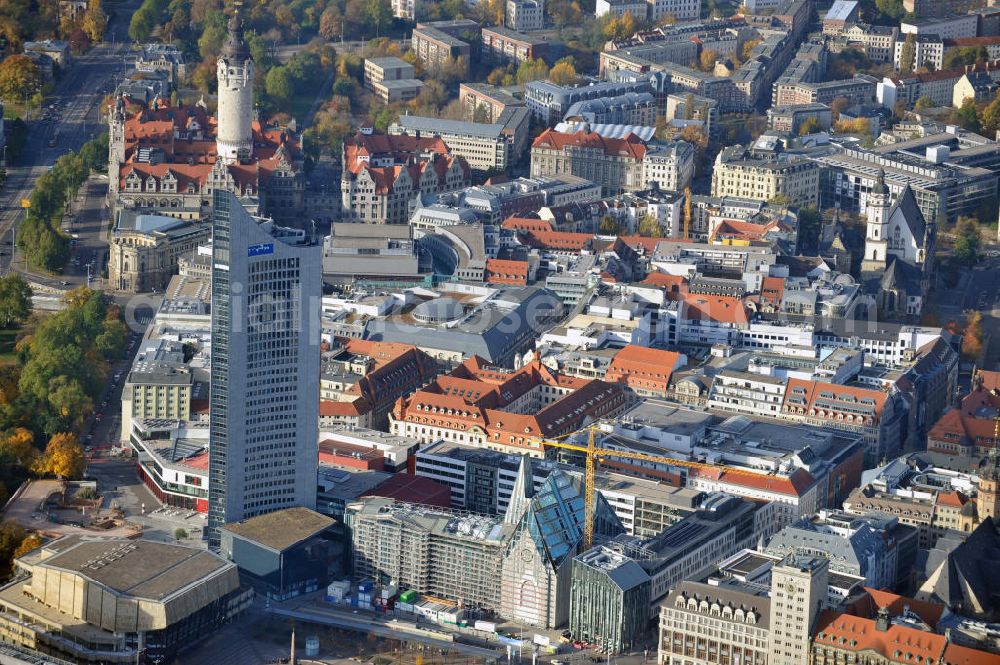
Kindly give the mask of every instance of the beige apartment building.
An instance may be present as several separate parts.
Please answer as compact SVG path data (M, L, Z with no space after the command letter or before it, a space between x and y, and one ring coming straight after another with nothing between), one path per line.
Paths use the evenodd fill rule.
M163 419L188 421L191 416L191 402L193 393L194 377L189 367L173 363L152 362L147 364L138 364L128 375L123 389L122 402L122 440L127 440L132 429L132 421L140 419Z
M416 78L415 69L411 64L397 57L367 58L364 64L364 81L365 87L376 95L386 104L401 101L408 101L417 97L425 85Z
M639 191L650 188L649 182L655 180L661 189L681 190L690 182L694 169L694 151L692 146L682 141L648 144L632 132L623 138L606 137L585 129L574 133L560 132L548 128L536 138L531 149L531 177L556 177L568 174L586 179L602 186L604 196L630 191Z
M715 197L728 196L767 201L785 197L790 205L813 207L818 206L819 186L819 169L817 164L806 159L794 157L768 160L758 159L735 158L725 150L717 157L713 170L711 195Z

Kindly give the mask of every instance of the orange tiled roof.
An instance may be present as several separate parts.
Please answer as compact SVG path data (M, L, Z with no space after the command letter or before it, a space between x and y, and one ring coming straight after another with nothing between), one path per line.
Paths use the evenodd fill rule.
M621 349L612 360L605 377L607 381L624 383L634 389L641 389L666 391L673 371L681 364L681 355L673 351L659 350L630 344Z
M546 148L556 150L564 150L568 148L581 148L602 150L607 156L618 156L638 160L643 159L646 153L646 146L638 136L631 132L623 138L608 138L594 132L579 131L574 133L566 133L558 132L552 129L546 129L533 141L532 148Z
M887 399L887 393L877 390L802 379L790 378L787 382L783 411L787 413L795 413L820 420L832 420L860 426L874 426L880 418Z
M961 508L967 503L968 499L959 492L955 491L950 492L939 492L936 497L938 505L954 508Z
M665 273L655 272L649 273L641 283L664 288L670 290L675 290L687 291L688 280L683 276Z
M487 259L485 269L484 282L494 284L527 285L529 267L526 261L494 259Z
M941 661L943 665L1000 665L1000 655L983 651L953 643L949 643L946 647Z
M877 630L875 620L825 610L819 617L814 639L815 644L853 652L875 651L888 661L902 665L914 665L928 663L938 663L948 643L944 636L897 624L890 624L884 632Z
M684 315L688 320L713 321L721 323L727 323L742 326L748 325L748 319L746 309L742 300L738 298L697 294L685 294L684 299L685 304Z
M518 217L514 216L503 221L502 228L510 230L525 232L547 232L554 231L551 223L545 220L539 219Z
M755 241L763 239L767 233L779 227L778 221L773 220L765 224L758 224L742 220L735 220L727 219L722 221L709 238L710 243L720 238L726 238L730 239L735 238Z
M935 627L940 620L946 607L940 604L902 596L886 590L877 590L873 588L865 587L866 594L860 597L851 607L851 611L868 618L875 618L880 608L887 608L892 616L902 616L905 610L912 611L931 627Z
M530 231L520 235L523 243L536 248L579 252L589 247L594 239L593 234L553 231Z

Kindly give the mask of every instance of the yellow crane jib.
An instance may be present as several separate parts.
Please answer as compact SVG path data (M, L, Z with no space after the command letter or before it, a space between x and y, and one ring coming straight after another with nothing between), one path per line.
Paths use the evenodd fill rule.
M587 445L566 442L558 439L539 439L543 448L553 448L585 454L584 493L585 509L583 541L584 549L590 549L593 545L595 509L596 505L595 482L595 466L603 457L612 457L663 464L691 469L721 471L730 474L761 476L773 476L767 472L729 467L680 459L664 455L658 455L634 451L597 447L594 434L601 430L595 425L587 427ZM559 438L564 438L576 433L572 433Z

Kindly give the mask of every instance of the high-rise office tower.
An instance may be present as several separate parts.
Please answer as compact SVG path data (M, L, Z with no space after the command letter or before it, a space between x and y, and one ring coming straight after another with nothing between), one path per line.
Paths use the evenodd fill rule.
M220 525L291 506L315 507L317 459L319 384L319 308L321 293L321 249L302 231L284 228L250 215L231 192L214 190L213 233L211 384L208 541L211 548L218 548Z
M810 661L811 630L817 614L826 601L828 590L829 560L825 558L792 554L772 567L769 649L769 665L808 665Z

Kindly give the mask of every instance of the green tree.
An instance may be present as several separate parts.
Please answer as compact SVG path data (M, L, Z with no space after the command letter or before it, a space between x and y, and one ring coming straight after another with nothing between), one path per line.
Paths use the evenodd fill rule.
M953 111L949 118L953 124L957 124L970 131L977 132L981 131L978 113L973 99L966 99L959 109Z
M22 276L15 272L10 272L0 279L0 325L7 326L25 321L32 311L32 291Z
M889 24L898 23L905 13L901 0L876 0L875 5L878 10L881 23Z
M285 106L294 95L295 91L294 82L287 68L282 66L272 68L267 74L265 81L265 90L267 94L278 106Z
M80 382L65 375L60 375L52 378L49 382L49 392L48 399L52 413L60 422L65 429L78 429L93 410L93 404Z
M531 81L542 80L548 76L548 68L543 59L540 58L536 59L528 59L521 63L517 70L516 79L519 84L523 84Z
M981 236L978 221L970 217L959 217L955 230L956 238L953 257L959 263L969 266L974 265L978 259L981 243Z
M980 124L983 131L993 135L1000 129L1000 96L994 98L991 102L984 107L980 114Z
M211 10L206 16L205 23L200 37L198 41L198 51L203 59L215 59L221 51L223 45L228 35L227 19L224 13L218 10Z
M560 85L570 85L574 83L578 80L578 75L574 65L572 57L559 60L555 63L550 70L548 76L551 81Z
M392 9L388 0L365 0L364 9L364 19L367 25L376 31L376 35L382 32L392 19Z
M925 109L934 107L935 104L933 99L925 95L918 98L914 105L914 109L919 111Z
M184 528L177 527L174 532L175 540L179 540L178 541L186 539L188 537L188 533Z

